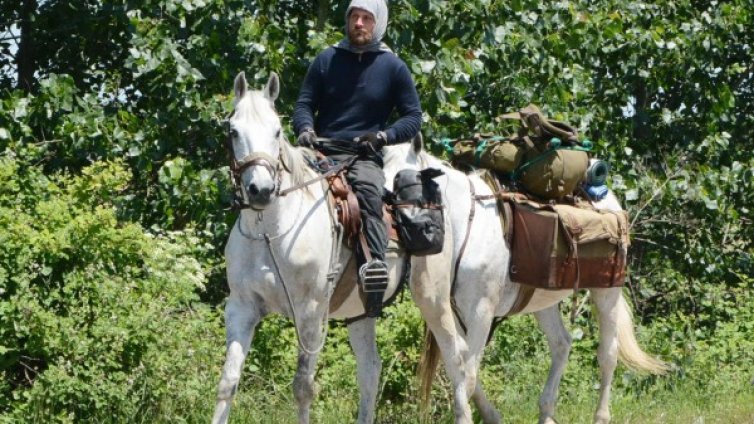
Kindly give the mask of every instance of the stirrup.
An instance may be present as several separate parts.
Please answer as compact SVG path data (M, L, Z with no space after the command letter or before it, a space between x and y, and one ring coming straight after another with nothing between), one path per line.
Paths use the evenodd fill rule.
M359 281L361 282L363 293L377 292L383 292L387 289L388 281L388 273L387 264L383 261L375 259L362 265L359 269Z

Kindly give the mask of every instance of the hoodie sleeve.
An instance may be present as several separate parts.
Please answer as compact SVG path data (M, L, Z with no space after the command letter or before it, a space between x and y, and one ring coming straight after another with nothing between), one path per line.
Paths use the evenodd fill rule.
M395 100L395 104L399 117L396 121L385 130L387 137L387 144L394 144L409 141L419 133L422 121L422 112L415 84L411 75L406 65L402 60L398 59L399 63L392 86L392 95Z
M309 67L303 83L301 87L297 101L295 105L293 116L293 128L296 135L300 134L304 129L309 128L314 129L314 117L319 105L323 83L323 79L321 71L321 55L316 57Z

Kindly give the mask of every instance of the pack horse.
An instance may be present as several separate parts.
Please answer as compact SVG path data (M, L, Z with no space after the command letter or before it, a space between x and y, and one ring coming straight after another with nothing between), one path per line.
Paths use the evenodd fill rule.
M398 171L394 167L427 166L442 170L444 175L436 179L446 199L453 199L446 206L447 223L445 248L441 254L412 258L410 288L429 330L420 373L424 394L428 396L437 360L441 357L454 388L456 423L472 423L471 411L466 399L472 399L485 423L497 423L502 421L501 415L487 398L477 377L485 346L496 318L527 313L534 314L548 341L552 360L547 381L539 399L540 423L553 424L559 385L570 353L571 337L566 329L558 306L561 301L573 293L572 289L555 290L534 288L511 281L511 252L501 220L500 192L492 188L482 174L464 174L425 152L405 148L408 152L389 150L385 170L388 177ZM598 316L600 340L597 354L600 371L599 399L594 417L594 423L603 424L610 421L609 399L612 380L618 358L631 369L660 375L667 371L667 364L645 353L640 347L635 336L630 308L620 286L588 288ZM621 205L611 191L605 198L593 205L596 209L606 211L622 211Z

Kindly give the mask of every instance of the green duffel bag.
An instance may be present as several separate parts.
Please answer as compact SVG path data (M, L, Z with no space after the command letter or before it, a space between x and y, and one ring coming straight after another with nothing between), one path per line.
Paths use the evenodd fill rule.
M547 119L535 105L530 105L517 112L505 114L501 118L518 120L520 124L518 136L524 143L525 156L522 164L520 164L512 175L512 179L528 192L546 199L555 199L573 193L585 177L589 159L588 153L592 144L587 140L580 140L576 129L565 123Z
M452 153L452 159L454 164L464 166L471 166L479 168L489 169L508 174L513 172L519 166L525 155L526 150L526 146L516 138L511 139L498 136L476 134L473 139L467 140L458 140L453 144Z
M538 196L548 199L559 198L574 192L580 183L584 180L589 161L588 155L585 151L560 148L546 151L543 154L531 149L527 155L527 160L516 173L517 179L526 190Z
M580 139L575 128L566 123L547 119L536 106L531 104L519 111L503 115L499 118L519 121L519 126L517 133L508 137L497 136L492 134L476 134L470 139L444 139L439 142L450 154L453 164L461 168L473 167L494 170L510 180L513 186L545 199L557 199L574 192L585 177L589 160L588 152L591 148L591 142L585 139Z

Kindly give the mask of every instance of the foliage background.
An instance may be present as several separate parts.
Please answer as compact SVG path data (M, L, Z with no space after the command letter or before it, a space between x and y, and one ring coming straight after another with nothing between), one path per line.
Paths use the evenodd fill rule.
M309 59L341 36L345 2L273 0L25 0L0 4L0 318L0 421L207 421L223 355L222 308L227 289L221 255L232 215L222 140L233 76L241 70L259 87L273 70L282 76L281 114L290 114ZM433 140L485 131L508 132L497 116L533 101L552 117L576 124L613 168L611 187L623 197L632 217L633 245L629 290L644 347L675 363L674 375L657 380L620 369L616 381L615 415L626 422L690 422L698 416L720 422L753 420L750 409L727 411L728 405L752 398L754 247L752 129L754 125L754 4L751 0L699 1L392 0L387 41L411 68L423 103L426 146L441 155ZM502 325L489 347L483 377L494 399L514 420L533 421L547 352L531 318L517 318ZM255 339L236 410L240 420L290 420L294 417L289 387L296 359L290 323L275 318L265 321ZM420 319L408 299L389 309L379 331L384 366L380 405L382 422L417 420L413 374L419 353ZM317 375L322 388L314 412L320 421L350 421L355 408L353 363L343 327L335 324ZM588 311L571 327L577 342L561 393L561 414L575 422L587 421L594 406L596 327ZM436 387L434 417L449 420L449 395L443 382ZM676 399L699 408L671 408Z

